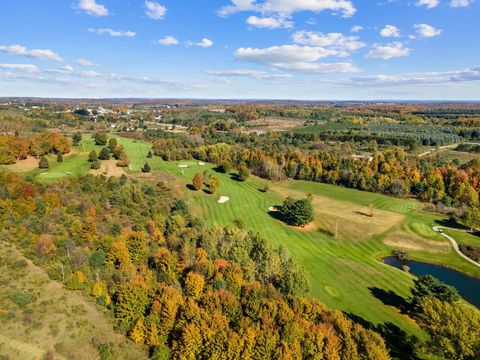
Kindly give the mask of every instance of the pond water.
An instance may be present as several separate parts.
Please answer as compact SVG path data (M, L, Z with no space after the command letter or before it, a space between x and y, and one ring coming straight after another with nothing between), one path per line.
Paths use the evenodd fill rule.
M409 265L409 272L417 276L431 275L437 278L447 284L455 287L463 298L480 309L480 279L471 277L454 270L438 265L415 261L403 262L394 256L389 256L382 259L382 262L400 269L405 265Z

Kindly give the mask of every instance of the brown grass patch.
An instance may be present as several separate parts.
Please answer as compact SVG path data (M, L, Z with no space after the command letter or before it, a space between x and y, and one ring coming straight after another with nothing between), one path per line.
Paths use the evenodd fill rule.
M26 159L17 161L15 164L9 165L5 165L4 167L9 170L13 172L27 172L38 168L39 163L38 159L32 156L28 156Z
M372 209L372 214L370 214L370 209L360 205L346 201L342 201L316 195L313 195L313 205L315 210L316 220L319 229L331 234L338 234L339 239L347 239L350 241L362 241L370 239L372 236L384 233L393 227L401 225L405 218L404 215L379 209ZM297 198L306 197L305 193L299 191L288 189L280 185L274 185L273 189L284 197L291 196Z
M109 177L113 176L114 177L120 177L125 174L126 174L124 168L116 166L117 160L104 160L106 161L101 161L101 165L100 169L96 170L90 170L91 173L98 176L99 175L103 175Z
M318 230L318 225L314 222L310 222L310 223L302 227L300 226L291 226L295 229L304 232L310 232Z
M422 251L430 253L445 253L449 252L450 247L449 243L425 239L417 235L403 232L393 232L386 237L383 242L385 245L393 247L398 248L415 251Z
M24 257L17 249L0 240L0 260L2 264L0 295L0 313L11 311L15 312L15 318L8 320L2 318L0 325L0 354L12 359L27 359L42 358L46 351L55 349L55 359L84 360L92 360L100 358L98 352L92 342L92 337L103 343L113 342L117 355L121 354L130 359L147 359L141 348L127 341L123 335L115 333L113 319L80 293L65 290L61 284L50 279L43 270ZM10 299L10 295L16 291L28 292L35 295L33 302L23 309L15 305Z
M254 132L259 130L268 131L284 131L292 129L297 128L303 125L305 121L301 119L287 118L283 118L267 117L262 119L252 120L245 123L250 127L253 127L253 129L248 129L247 132Z

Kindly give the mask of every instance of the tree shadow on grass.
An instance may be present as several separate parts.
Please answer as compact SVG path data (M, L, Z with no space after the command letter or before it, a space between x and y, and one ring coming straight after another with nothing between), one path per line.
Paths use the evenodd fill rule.
M354 322L359 324L368 329L378 332L383 338L392 358L404 360L417 360L421 359L416 354L416 349L418 341L417 337L413 335L409 335L403 330L396 325L390 322L388 322L381 324L375 325L359 316L351 313L343 313Z
M334 237L336 235L333 232L327 229L318 229L318 232L321 234L326 235L330 237Z
M242 182L242 181L239 176L239 175L235 173L231 173L233 174L230 174L230 179L231 179L238 182Z
M372 295L381 301L386 305L395 307L400 310L402 314L409 314L409 303L402 297L397 294L391 290L387 290L376 287L368 287Z
M372 214L366 213L368 212L360 211L354 211L355 214L371 218L373 217Z
M186 186L189 190L193 191L197 191L192 184L187 184Z
M439 226L447 227L460 230L470 230L470 229L463 225L450 218L451 219L447 219L435 220L435 223Z
M272 211L273 210L269 210L268 213L268 215L275 219L280 221L285 222L285 218L284 217L280 212L281 211L276 210ZM278 206L273 206L273 208L277 208L280 206L276 205Z

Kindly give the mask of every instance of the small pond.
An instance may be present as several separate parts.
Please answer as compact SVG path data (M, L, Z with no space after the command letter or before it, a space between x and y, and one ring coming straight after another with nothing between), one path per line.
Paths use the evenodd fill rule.
M415 261L408 261L407 263L403 262L394 256L389 256L382 259L382 262L400 269L405 265L409 265L409 272L417 276L431 275L437 278L447 284L455 287L463 298L480 309L480 278L474 278L466 275L454 270L438 265Z

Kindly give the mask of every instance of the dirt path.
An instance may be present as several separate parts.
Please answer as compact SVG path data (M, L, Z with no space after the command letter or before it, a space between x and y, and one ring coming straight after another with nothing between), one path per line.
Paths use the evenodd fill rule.
M437 149L433 149L425 152L418 155L418 159L419 158L429 155L433 153L444 149L453 148L457 147L460 144L454 144L450 145L442 146Z
M474 265L480 268L480 264L473 260L468 257L460 251L458 244L455 239L441 231L441 229L446 229L454 231L463 231L451 228L439 226L434 226L433 229L435 231L449 240L452 244L455 250L460 256Z

